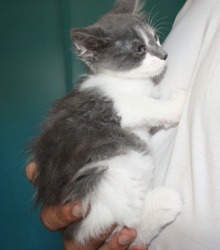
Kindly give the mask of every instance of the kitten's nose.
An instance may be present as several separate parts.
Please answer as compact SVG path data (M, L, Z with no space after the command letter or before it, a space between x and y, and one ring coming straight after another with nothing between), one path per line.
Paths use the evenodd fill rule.
M167 59L168 55L165 51L164 53L160 53L158 56L160 59L165 61Z
M164 50L159 46L158 45L155 49L155 46L152 50L152 54L158 58L165 61L167 59L168 55L166 51Z
M164 60L166 60L168 56L167 52L160 47L158 47L157 50L157 55L156 56L162 60L166 61Z
M162 60L166 60L168 56L167 52L166 54L164 54L161 58Z

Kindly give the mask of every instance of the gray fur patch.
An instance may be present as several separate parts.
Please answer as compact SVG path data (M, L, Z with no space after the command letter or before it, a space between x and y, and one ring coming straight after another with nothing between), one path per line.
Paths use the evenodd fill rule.
M56 103L42 127L42 131L33 144L31 150L32 158L35 160L38 167L38 174L35 183L37 190L36 202L42 202L47 205L53 205L58 204L70 199L69 192L71 192L72 199L78 198L81 199L86 194L93 189L97 182L105 171L93 169L89 178L88 172L72 182L74 176L87 164L111 158L118 155L123 154L132 149L142 152L147 152L148 150L145 144L135 135L126 130L121 128L120 123L121 118L117 114L113 107L112 100L103 95L96 90L85 91L81 91L77 88ZM88 185L84 185L87 181Z

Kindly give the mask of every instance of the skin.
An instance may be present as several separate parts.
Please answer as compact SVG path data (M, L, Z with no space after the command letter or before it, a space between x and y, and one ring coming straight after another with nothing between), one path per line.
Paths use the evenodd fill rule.
M136 233L135 230L124 227L122 230L114 234L112 238L106 243L106 240L111 234L115 227L113 226L111 230L107 233L102 235L96 239L90 239L90 244L83 246L79 245L73 241L69 241L64 239L63 242L64 250L123 250L127 249L132 250L147 250L147 247L140 245L135 245L130 248L129 247L136 237ZM62 235L63 228L64 229L73 223L78 221L82 219L81 210L81 205L80 201L73 201L75 202L70 202L63 205L59 205L51 207L43 206L41 210L41 219L42 223L48 230L53 231L60 231ZM36 175L37 169L37 165L33 162L29 162L26 166L25 170L26 176L29 181L33 183Z

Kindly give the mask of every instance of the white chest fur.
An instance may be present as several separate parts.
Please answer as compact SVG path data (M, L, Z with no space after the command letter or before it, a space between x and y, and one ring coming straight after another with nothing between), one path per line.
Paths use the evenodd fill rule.
M101 90L105 96L109 96L113 100L114 106L119 115L122 119L122 127L127 127L134 128L138 127L147 126L146 121L143 121L143 112L146 113L150 110L146 110L150 103L148 103L158 95L158 89L151 80L142 80L121 78L108 75L100 74L100 75L91 77L85 82L83 84L81 88L83 89L90 88L97 88Z

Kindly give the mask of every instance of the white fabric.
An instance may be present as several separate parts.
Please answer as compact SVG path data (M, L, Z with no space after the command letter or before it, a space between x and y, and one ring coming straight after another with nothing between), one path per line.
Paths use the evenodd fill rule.
M167 73L161 84L164 96L173 90L181 88L188 90L187 97L179 126L176 128L165 131L161 131L153 137L153 143L156 156L157 165L155 175L155 185L164 185L174 188L180 192L184 202L183 212L175 222L164 229L160 236L154 240L149 248L151 250L220 250L220 0L188 0L178 15L171 33L165 42L164 47L169 55Z

